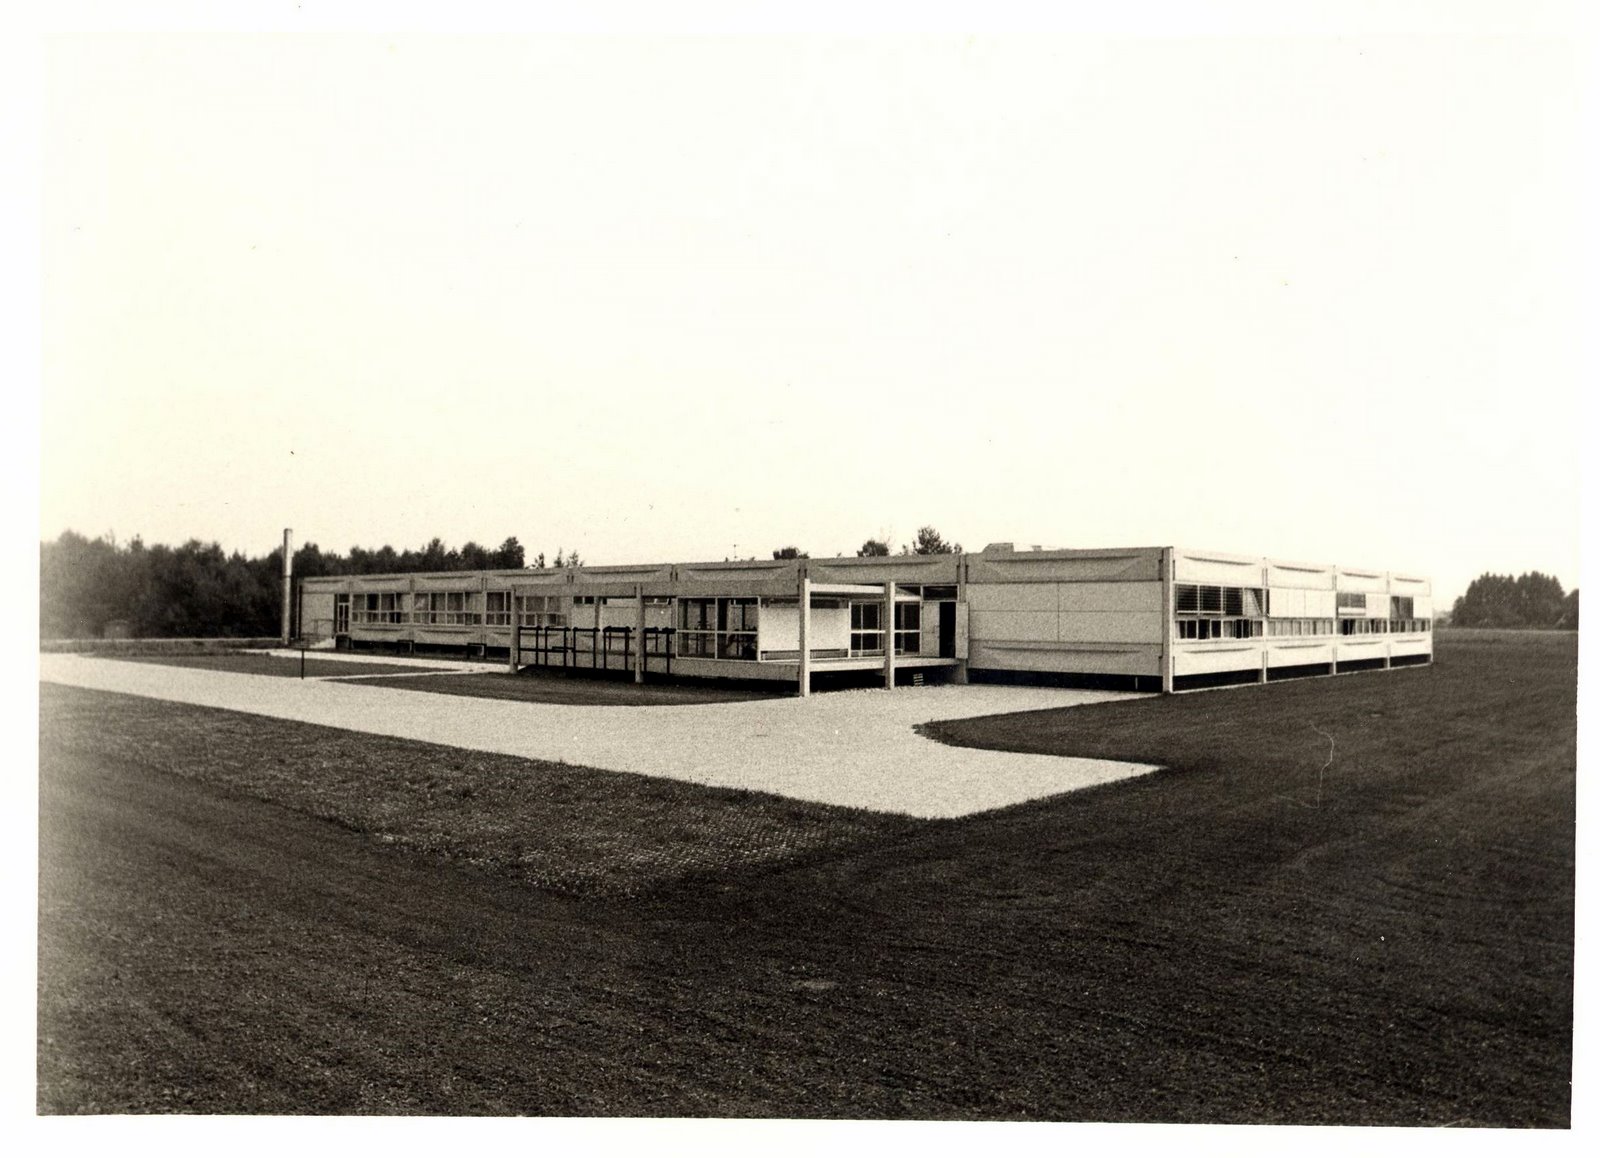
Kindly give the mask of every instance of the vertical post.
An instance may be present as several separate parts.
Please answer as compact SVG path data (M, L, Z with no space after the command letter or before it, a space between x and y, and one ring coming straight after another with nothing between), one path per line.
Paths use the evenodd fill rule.
M511 608L510 617L511 628L510 632L508 669L510 674L515 674L518 669L518 662L520 658L522 629L520 621L520 615L516 609L517 597L515 592L508 592L508 604Z
M1332 584L1335 597L1334 605L1333 632L1330 643L1330 675L1338 675L1338 659L1341 637L1338 600L1338 568L1336 564L1332 569Z
M1262 620L1261 653L1261 666L1259 683L1266 684L1269 680L1269 637L1267 633L1270 627L1269 607L1270 595L1269 591L1270 567L1263 565L1261 577Z
M1162 628L1160 664L1161 692L1167 694L1174 692L1174 663L1173 648L1174 644L1175 588L1174 548L1166 547L1161 549L1160 574L1162 593Z
M635 667L634 679L636 683L643 683L645 679L646 664L645 653L646 613L643 586L641 582L636 588L636 599L637 649L634 657Z
M811 650L810 643L811 581L802 561L800 568L798 615L798 640L799 656L798 687L799 695L805 697L810 695Z
M886 689L893 689L895 685L895 600L896 584L892 580L885 582L884 593L884 676Z
M292 528L285 528L283 532L282 597L281 641L284 646L288 645L292 636L292 613L293 593L292 570Z

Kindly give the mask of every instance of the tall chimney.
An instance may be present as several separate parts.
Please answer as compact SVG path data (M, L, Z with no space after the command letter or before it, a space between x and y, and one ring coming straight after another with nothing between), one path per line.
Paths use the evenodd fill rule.
M282 569L283 585L281 637L283 645L288 646L292 636L292 625L291 620L293 599L292 576L292 528L285 528L283 534L283 560Z

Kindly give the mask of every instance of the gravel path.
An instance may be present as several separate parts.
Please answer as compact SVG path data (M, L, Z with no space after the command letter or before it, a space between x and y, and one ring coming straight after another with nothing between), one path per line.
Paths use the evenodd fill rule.
M839 692L789 699L662 707L570 706L444 696L392 687L357 686L341 680L300 680L142 664L66 654L40 655L41 680L225 709L459 747L713 785L764 791L816 802L929 818L958 817L1151 772L1153 766L1098 760L994 752L948 747L914 734L913 726L934 720L1078 705L1132 697L1118 693L976 685Z

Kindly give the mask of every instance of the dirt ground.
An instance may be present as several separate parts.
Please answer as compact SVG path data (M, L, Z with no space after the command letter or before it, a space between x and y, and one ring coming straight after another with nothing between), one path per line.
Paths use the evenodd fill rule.
M1443 644L1437 668L1013 716L1010 742L1174 757L1170 771L959 820L916 822L808 855L679 880L633 898L553 894L490 866L473 867L177 774L133 745L83 746L50 734L65 697L122 698L66 688L46 696L41 768L39 1108L46 1113L158 1111L947 1118L1563 1126L1571 1120L1575 645L1541 641L1482 654L1466 642ZM147 700L123 731L160 730L170 706ZM201 736L168 749L161 760L216 761ZM996 742L994 726L974 720L964 742ZM1335 763L1307 724L1336 736ZM616 856L600 838L586 856Z

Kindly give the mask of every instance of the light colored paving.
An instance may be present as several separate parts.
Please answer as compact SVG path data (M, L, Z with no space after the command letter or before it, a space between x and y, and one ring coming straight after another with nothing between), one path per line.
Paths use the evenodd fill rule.
M1100 760L978 751L941 745L913 733L914 725L935 720L1078 705L1133 697L1117 693L975 685L856 691L731 703L637 707L549 705L436 694L405 689L182 668L71 655L40 655L40 677L45 681L201 705L464 748L720 786L758 790L810 801L930 818L957 817L1144 774L1154 767Z

